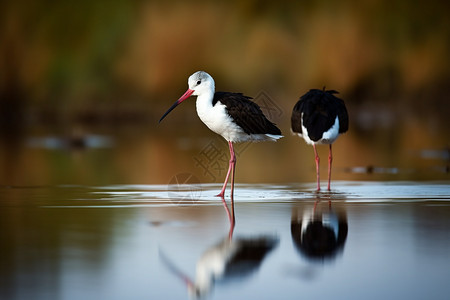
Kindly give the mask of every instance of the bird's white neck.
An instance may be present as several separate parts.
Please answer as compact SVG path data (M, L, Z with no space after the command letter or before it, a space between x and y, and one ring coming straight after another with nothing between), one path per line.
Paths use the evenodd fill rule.
M197 96L196 105L196 109L199 116L202 121L206 123L205 118L207 119L210 111L213 107L212 103L214 96L214 89L209 89L211 90L204 91L199 95Z

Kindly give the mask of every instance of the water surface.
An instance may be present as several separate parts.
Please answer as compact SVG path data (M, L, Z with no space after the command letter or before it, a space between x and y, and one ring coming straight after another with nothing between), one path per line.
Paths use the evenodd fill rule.
M450 190L448 182L371 182L339 181L334 183L332 192L314 193L314 184L238 184L235 196L235 223L233 227L229 217L232 213L229 196L226 209L220 198L214 197L221 186L215 184L78 186L74 185L1 187L0 230L1 234L0 299L183 299L201 297L208 299L295 299L299 298L330 299L447 299L449 294L450 262Z

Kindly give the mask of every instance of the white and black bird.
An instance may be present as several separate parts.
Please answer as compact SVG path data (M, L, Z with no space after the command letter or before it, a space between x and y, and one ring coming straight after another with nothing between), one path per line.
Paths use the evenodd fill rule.
M301 137L309 144L313 145L315 155L317 182L317 190L320 190L320 176L319 167L320 159L317 152L316 144L329 144L328 171L328 190L330 190L331 171L332 163L332 143L337 139L340 134L345 133L348 129L348 122L349 122L347 110L343 100L335 96L338 92L334 90L324 90L312 89L302 96L298 102L294 106L291 118L291 128L293 132Z
M190 298L195 299L200 299L204 298L210 294L217 283L224 283L236 281L237 278L241 281L255 274L261 266L264 259L271 251L277 247L279 240L277 237L266 235L256 237L248 237L232 238L228 236L224 238L218 243L212 246L205 251L197 262L196 267L195 278L191 278L178 268L172 260L160 250L160 258L166 267L186 284Z
M257 104L251 101L251 97L244 96L242 93L220 92L215 92L215 83L212 77L207 73L203 71L198 71L191 75L188 80L188 89L167 111L158 122L161 122L174 108L192 95L197 96L196 106L197 114L206 126L214 132L222 136L228 141L230 154L229 168L221 191L217 196L224 197L226 187L231 173L231 196L233 196L234 184L234 178L236 159L233 146L233 142L258 141L275 141L282 137L280 129L273 123L266 118Z

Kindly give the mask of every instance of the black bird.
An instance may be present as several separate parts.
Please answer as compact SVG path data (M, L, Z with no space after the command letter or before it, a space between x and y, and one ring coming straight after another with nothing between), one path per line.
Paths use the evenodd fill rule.
M340 134L345 133L348 129L348 115L346 107L343 100L334 95L339 93L334 90L324 90L312 89L304 95L300 97L299 101L294 106L291 118L291 128L293 132L301 137L309 144L313 145L315 156L317 180L317 190L320 191L320 182L319 165L320 159L317 152L316 144L329 144L328 171L328 190L330 190L330 185L332 161L332 143L337 139Z

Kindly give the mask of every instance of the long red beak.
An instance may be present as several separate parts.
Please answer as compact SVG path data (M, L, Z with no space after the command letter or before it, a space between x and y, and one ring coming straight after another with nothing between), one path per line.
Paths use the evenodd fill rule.
M160 119L158 123L160 123L173 109L185 100L191 96L194 91L195 90L188 89L172 106L168 109Z

